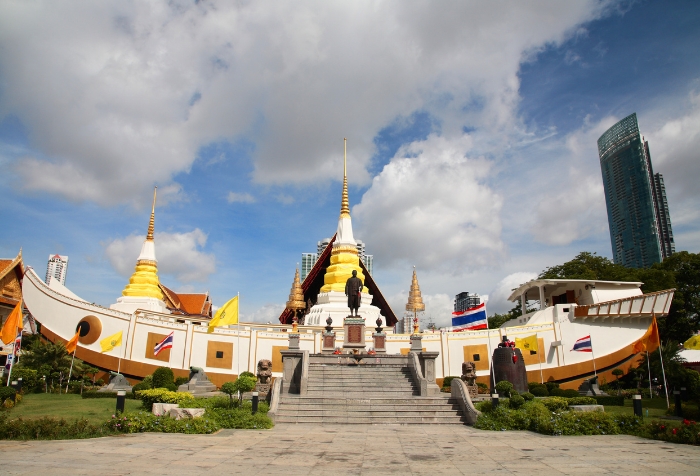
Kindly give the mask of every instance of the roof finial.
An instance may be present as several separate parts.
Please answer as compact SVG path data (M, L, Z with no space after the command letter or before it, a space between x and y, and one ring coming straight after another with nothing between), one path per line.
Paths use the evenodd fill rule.
M340 217L350 217L349 202L348 196L347 177L346 154L347 156L347 140L348 139L344 138L344 170L343 187L341 204L341 208Z
M146 239L150 241L154 240L153 232L154 234L154 217L156 198L157 186L155 186L154 189L154 193L152 206L152 210L149 223L148 231Z

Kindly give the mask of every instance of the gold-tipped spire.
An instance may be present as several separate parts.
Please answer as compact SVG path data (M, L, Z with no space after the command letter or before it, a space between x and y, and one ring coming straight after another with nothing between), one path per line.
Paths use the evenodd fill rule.
M289 299L286 304L286 308L291 310L295 312L302 309L306 309L306 304L304 300L304 295L302 287L301 287L299 271L297 267L293 283L289 296Z
M343 185L340 216L341 218L346 217L350 218L349 201L348 195L347 174L346 158L347 146L347 140L348 139L344 138L344 172Z
M153 201L152 206L152 210L149 223L147 235L146 239L150 241L154 241L154 235L153 237L154 229L154 222L155 208L156 198L157 186L155 186L154 189Z
M418 283L416 271L414 266L412 282L406 307L406 311L416 312L425 311L425 304L423 303L420 288Z

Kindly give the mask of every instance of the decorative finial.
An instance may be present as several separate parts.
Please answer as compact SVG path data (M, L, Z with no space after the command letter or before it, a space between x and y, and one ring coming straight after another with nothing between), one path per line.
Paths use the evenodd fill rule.
M350 218L349 201L348 195L347 174L347 168L346 164L347 160L346 158L347 152L347 140L348 139L344 138L344 169L343 186L340 217L342 218L345 217Z
M406 310L409 311L416 312L425 311L425 304L423 303L420 288L418 283L416 271L414 266L412 281L411 287L409 293L408 301L406 305Z
M148 231L146 239L153 242L154 238L153 234L154 232L154 218L156 198L157 187L158 186L154 187L154 193L152 206L152 210L149 223Z
M306 304L304 300L304 295L302 287L300 283L299 271L297 267L293 283L289 296L289 299L286 304L286 308L294 312L295 318L297 312L301 310L306 309Z

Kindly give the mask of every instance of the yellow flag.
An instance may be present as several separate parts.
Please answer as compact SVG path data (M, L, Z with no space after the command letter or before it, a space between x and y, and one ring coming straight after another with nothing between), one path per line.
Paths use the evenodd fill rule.
M21 300L12 311L3 325L0 338L5 345L15 341L17 335L23 328L22 302Z
M209 327L208 331L212 332L215 327L220 327L230 325L237 324L239 315L238 296L236 296L223 305L222 307L218 309L214 316L209 323Z
M693 336L686 341L685 341L684 345L684 349L689 350L700 350L700 335L693 335Z
M100 341L101 348L102 348L101 352L107 352L111 350L116 347L121 346L122 342L122 331L121 331Z
M536 334L522 338L515 338L515 344L516 348L519 348L523 350L528 350L532 352L538 352L538 343L537 334Z
M74 353L77 347L79 336L80 338L80 331L78 331L73 338L72 338L67 342L66 347L68 354Z

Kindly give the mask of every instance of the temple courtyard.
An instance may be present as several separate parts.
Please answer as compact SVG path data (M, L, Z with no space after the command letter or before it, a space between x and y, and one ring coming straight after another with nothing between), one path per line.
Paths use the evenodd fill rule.
M700 448L626 436L595 436L555 437L526 432L490 432L459 425L380 426L281 424L270 430L223 430L213 435L195 435L151 433L83 440L3 442L4 461L0 473L11 475L77 475L81 474L120 475L216 475L245 474L249 475L420 474L606 474L614 475L700 474Z

